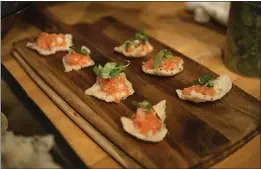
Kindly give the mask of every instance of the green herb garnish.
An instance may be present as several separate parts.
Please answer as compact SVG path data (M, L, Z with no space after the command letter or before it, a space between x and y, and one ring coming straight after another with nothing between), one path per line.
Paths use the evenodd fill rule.
M88 51L87 50L83 48L78 48L73 46L71 47L70 48L77 53L78 53L82 55L88 55Z
M147 37L143 31L138 31L134 36L132 39L132 41L136 40L140 40L141 41L145 44L148 40Z
M129 47L129 45L133 42L131 40L128 40L124 43L126 43L125 47L126 45L126 51Z
M148 39L144 32L144 27L142 27L142 29L136 32L134 36L130 39L125 42L126 44L126 50L132 42L136 40L140 40L144 45L148 40Z
M173 58L173 55L171 51L167 49L164 49L160 51L155 55L155 59L153 64L153 68L155 69L159 67L162 61L163 57L167 59L169 59Z
M96 75L101 77L105 79L106 79L110 78L115 77L121 73L128 65L129 67L130 62L128 60L127 63L128 61L127 65L118 65L117 63L113 62L109 62L104 65L104 67L103 67L100 65L94 67L93 70Z
M213 80L215 79L213 78L209 75L203 75L203 76L199 78L193 82L195 86L196 85L205 86L210 87L214 87Z
M137 108L141 108L147 110L145 111L150 111L152 107L152 105L149 101L145 100L141 102L133 101L132 104L134 104Z

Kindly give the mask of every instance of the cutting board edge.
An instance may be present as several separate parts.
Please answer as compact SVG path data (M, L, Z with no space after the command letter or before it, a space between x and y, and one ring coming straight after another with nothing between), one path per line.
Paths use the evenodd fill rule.
M244 92L245 92L245 91L238 87L240 89ZM190 59L190 58L184 55L186 57L189 59ZM191 59L191 60L195 62L195 61ZM213 72L210 70L209 70L209 71ZM205 65L200 65L203 66ZM213 73L215 73L214 71ZM156 39L156 41L157 41L157 40ZM165 44L164 43L164 45L165 45ZM175 50L175 49L174 48L174 50ZM207 67L207 69L208 69L208 68ZM250 94L250 96L251 96L251 95Z
M73 122L94 141L97 142L100 147L109 154L117 161L123 166L127 168L129 167L132 168L140 168L139 164L137 163L122 151L108 139L85 119L84 119L88 125L87 130L85 126L78 125L80 121L76 119L78 118L73 118L73 116L75 116L79 118L84 118L74 110L69 104L64 101L65 106L70 108L69 109L69 110L65 112L64 108L60 108L64 106L58 104L56 99L60 99L64 100L59 96L59 94L54 91L49 87L46 90L46 86L49 86L47 82L44 81L31 67L20 55L16 50L13 50L13 55L17 62L22 66L24 70L32 80L52 101L64 114L68 116L69 119ZM92 137L91 138L92 132L95 132L101 135L97 137L104 139L102 140L104 141L99 141L99 140ZM105 147L110 145L107 144L111 144L110 146L113 146L113 149L117 148L114 152ZM124 159L119 159L118 155L125 155ZM56 95L54 97L50 92L55 92ZM105 146L100 142L107 142ZM14 53L15 52L17 52L18 57ZM132 160L130 161L124 161L128 159ZM118 153L117 156L115 153Z

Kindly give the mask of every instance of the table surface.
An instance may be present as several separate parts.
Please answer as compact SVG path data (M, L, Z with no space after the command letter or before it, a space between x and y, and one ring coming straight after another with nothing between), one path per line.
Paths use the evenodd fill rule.
M183 2L141 2L137 3L125 2L75 2L71 3L49 3L47 7L43 9L53 13L55 16L65 23L70 24L74 24L80 22L85 22L90 23L95 21L104 16L113 16L127 24L132 24L133 27L138 27L141 23L145 23L150 26L150 31L153 32L153 37L200 63L208 67L213 71L219 74L228 71L223 64L220 56L203 55L205 54L199 53L209 46L198 44L194 38L190 37L190 44L182 43L182 36L179 36L178 41L173 40L177 33L171 30L171 26L164 22L159 18L166 17L175 17L178 11L184 10L184 6ZM87 166L94 168L123 168L105 152L89 137L68 118L43 92L29 77L15 59L11 56L12 42L33 35L38 35L39 29L24 21L21 21L12 28L2 40L2 62L36 104L40 107L47 117L61 133L62 135ZM260 168L260 135L259 135L230 156L212 167L213 168ZM246 78L231 72L228 72L233 79L233 83L260 100L260 79ZM159 29L159 23L167 28L168 32ZM225 39L224 35L219 34L215 35L217 39ZM137 19L133 23L133 18ZM219 47L212 46L214 49Z

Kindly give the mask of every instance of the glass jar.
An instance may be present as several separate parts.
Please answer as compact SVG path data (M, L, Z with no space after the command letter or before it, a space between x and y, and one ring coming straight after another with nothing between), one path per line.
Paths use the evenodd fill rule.
M261 44L261 2L231 2L230 9L229 19L227 27L227 49L225 50L224 61L227 67L234 72L238 72L244 75L254 77L252 76L260 77L260 66Z

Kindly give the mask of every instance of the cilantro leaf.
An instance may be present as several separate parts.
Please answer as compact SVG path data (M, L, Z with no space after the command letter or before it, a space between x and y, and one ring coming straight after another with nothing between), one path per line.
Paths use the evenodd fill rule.
M155 69L159 67L162 61L163 57L167 59L169 59L173 58L173 55L171 51L167 49L164 49L160 51L155 55L155 59L153 64L153 68Z
M141 30L137 31L133 37L129 40L126 42L128 44L136 40L140 40L141 41L145 44L148 40L148 39L145 33L144 34L145 30L144 32L144 26Z
M104 66L103 68L101 65L99 65L94 67L93 70L96 75L106 79L109 78L115 77L121 73L122 72L123 72L126 67L129 66L130 62L128 61L127 60L128 64L126 65L118 65L117 63L113 62L107 62Z
M133 42L135 40L139 40L143 42L145 44L147 41L148 40L147 37L143 31L138 31L133 38Z
M195 80L194 80L193 84L194 82L194 85L197 85L210 87L214 87L213 80L214 80L210 75L206 74L207 75L204 75L201 77Z
M88 51L87 50L83 48L79 48L72 46L70 48L77 53L81 54L82 55L88 55Z
M101 65L97 66L94 66L93 71L97 76L100 76L101 71L100 66Z
M154 70L155 69L159 67L162 61L162 59L164 55L162 52L158 52L155 57L155 59L153 65Z
M149 101L145 100L141 102L133 101L132 104L134 105L138 108L140 108L144 109L148 111L150 111L152 107L152 105Z

